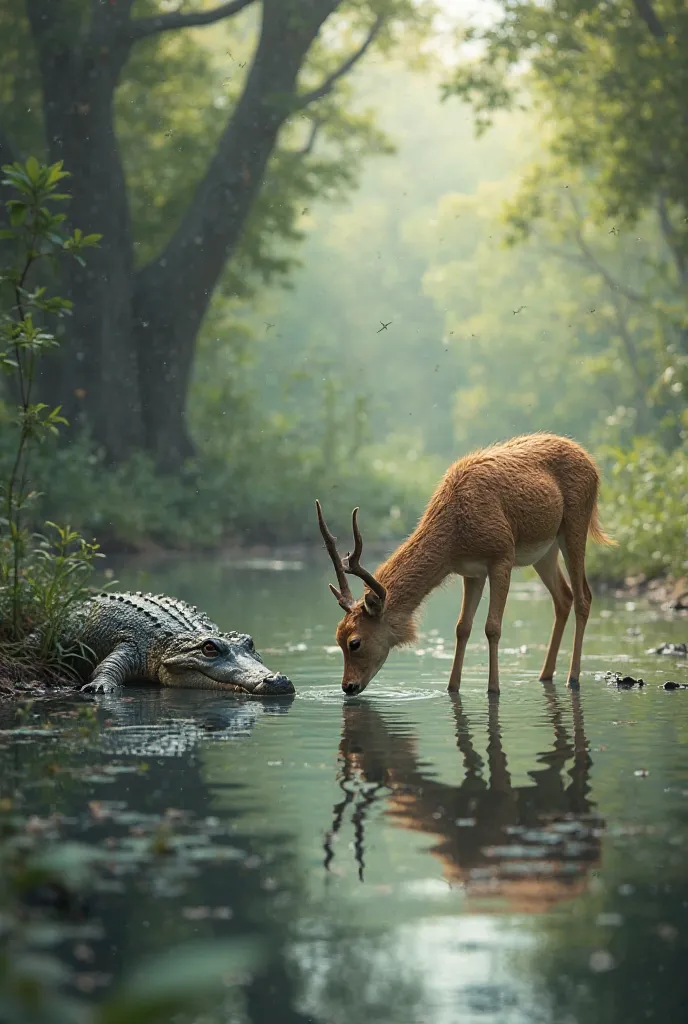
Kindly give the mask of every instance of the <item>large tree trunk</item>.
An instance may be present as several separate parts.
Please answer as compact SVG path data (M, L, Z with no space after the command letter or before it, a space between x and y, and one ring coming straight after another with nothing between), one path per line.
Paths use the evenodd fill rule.
M127 47L109 47L93 32L79 50L63 45L52 21L51 0L29 0L28 9L40 54L46 132L50 161L62 160L71 175L66 184L72 196L69 212L69 223L85 232L103 234L101 247L89 251L85 267L74 260L65 261L61 286L75 308L62 334L58 357L46 361L41 382L43 394L51 404L61 404L72 425L86 425L112 461L120 461L144 445L138 366L132 333L133 256L127 193L114 127L113 99L118 77L127 54Z
M280 129L293 110L294 90L299 69L324 20L338 4L333 0L265 0L260 38L244 92L224 132L213 159L180 226L161 256L138 272L134 297L135 333L146 400L144 410L146 444L160 466L173 468L192 451L185 414L196 336L226 262L236 248L255 197L264 184L265 170Z

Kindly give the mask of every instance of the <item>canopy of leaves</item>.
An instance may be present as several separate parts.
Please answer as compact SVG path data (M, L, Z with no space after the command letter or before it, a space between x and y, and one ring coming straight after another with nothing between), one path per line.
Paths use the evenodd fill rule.
M471 100L482 126L488 123L496 109L515 105L524 99L524 85L549 128L549 167L559 177L575 168L583 168L592 177L595 195L591 213L629 225L635 224L644 212L662 203L668 233L684 275L688 256L688 7L679 0L497 0L500 13L495 24L473 34L481 43L479 58L459 66L446 90Z

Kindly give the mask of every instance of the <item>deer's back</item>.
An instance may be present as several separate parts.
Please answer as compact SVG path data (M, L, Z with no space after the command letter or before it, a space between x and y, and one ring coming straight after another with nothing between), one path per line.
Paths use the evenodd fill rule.
M428 514L450 516L455 551L462 556L468 552L496 558L513 544L523 553L517 564L532 564L530 556L554 540L559 533L565 516L584 515L588 523L596 499L599 475L593 460L581 446L566 438L545 434L522 436L468 455L456 462L448 471L430 503Z

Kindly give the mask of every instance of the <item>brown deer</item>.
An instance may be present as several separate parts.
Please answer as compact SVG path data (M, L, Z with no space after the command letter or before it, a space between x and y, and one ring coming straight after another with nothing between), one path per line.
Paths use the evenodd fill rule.
M600 864L604 823L590 798L591 763L579 694L572 694L573 730L568 729L552 683L543 688L547 716L554 730L553 748L537 756L539 766L528 772L530 784L513 785L501 736L498 698L489 698L486 762L473 745L469 721L458 695L452 698L457 745L463 761L464 776L457 786L437 779L418 754L416 737L396 719L389 721L373 706L361 703L344 704L338 781L345 797L333 807L332 826L324 841L324 867L329 870L335 857L334 840L340 837L346 811L350 809L359 879L364 881L367 813L377 805L394 826L427 835L433 841L428 851L438 859L447 882L461 886L472 904L477 899L481 910L497 908L506 901L510 911L540 913L586 892L591 874ZM487 897L491 906L481 903Z
M450 467L434 493L416 529L373 574L361 566L362 542L357 520L358 508L353 510L354 551L342 560L316 500L320 529L335 569L339 589L329 586L346 614L337 627L336 638L345 658L342 688L347 695L361 693L383 665L392 647L411 643L416 636L415 615L424 598L451 574L463 576L463 599L456 630L456 651L447 689L458 691L465 652L485 582L489 578L489 608L485 628L489 651L488 692L499 692L498 647L512 569L532 565L553 598L555 621L540 680L552 680L562 637L572 603L575 611L575 635L568 680L569 688L578 687L584 633L592 600L585 572L585 552L588 533L599 543L613 543L600 528L597 509L600 475L592 458L580 445L567 438L541 433L518 437L465 456ZM354 600L346 575L358 576L366 585L362 600ZM566 581L557 559L561 550L571 583Z

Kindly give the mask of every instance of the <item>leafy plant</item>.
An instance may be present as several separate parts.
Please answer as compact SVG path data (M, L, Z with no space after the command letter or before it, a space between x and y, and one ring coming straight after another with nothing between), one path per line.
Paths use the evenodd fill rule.
M2 185L11 190L12 197L5 201L0 237L14 249L15 263L0 273L0 367L9 379L9 392L16 396L16 415L12 418L11 453L8 470L0 485L2 508L0 543L0 640L5 646L19 643L30 631L38 630L41 655L46 659L70 604L81 596L98 549L68 527L46 524L51 536L32 534L26 509L39 497L32 483L31 458L35 449L67 423L60 409L35 400L37 365L43 354L59 344L48 325L69 315L72 303L49 292L42 282L58 257L67 255L83 264L82 251L97 244L100 236L65 231L65 214L54 207L70 197L57 189L67 174L60 163L42 166L34 156L25 162L3 166Z
M591 574L601 578L621 580L628 575L643 574L652 579L668 573L680 578L688 573L688 449L685 445L669 452L653 439L637 438L629 450L607 448L603 453L603 484L601 515L605 530L617 541L618 548L590 547Z

